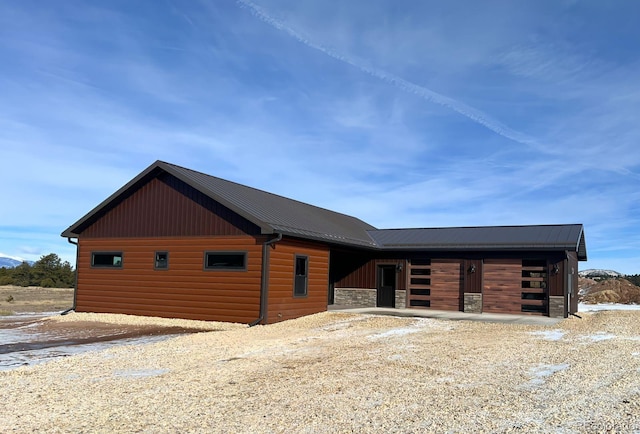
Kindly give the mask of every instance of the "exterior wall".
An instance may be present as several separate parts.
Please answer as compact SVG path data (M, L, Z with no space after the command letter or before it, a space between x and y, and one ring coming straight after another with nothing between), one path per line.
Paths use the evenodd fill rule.
M80 312L97 312L248 323L259 317L262 250L262 239L246 236L230 237L152 238L124 238L116 239L94 238L79 238L78 275L76 310ZM204 252L210 250L233 251L247 251L247 271L232 271L204 270ZM93 251L123 252L123 268L91 268L91 255ZM168 270L154 270L155 251L169 251Z
M435 259L431 261L431 292L430 299L431 303L430 308L440 310L449 310L458 311L462 310L462 283L463 283L461 270L463 261L454 259Z
M522 259L486 259L484 265L483 312L504 313L521 313L522 273Z
M483 289L483 259L472 259L470 260L464 260L463 264L464 286L464 293L474 293L481 294Z
M327 310L327 299L329 283L329 247L321 244L301 241L286 238L274 244L274 248L269 251L270 259L268 298L268 305L266 323L272 323L325 311ZM308 256L308 278L307 297L297 297L293 295L294 285L294 259L296 254Z
M257 236L260 232L257 226L214 201L176 178L165 174L159 178L153 178L98 219L94 224L83 229L81 238L165 237L174 236L203 236L212 235L235 236L248 234Z
M578 261L576 252L567 252L567 268L566 272L568 300L567 313L578 313Z
M377 289L347 288L335 288L335 296L334 303L339 306L358 307L376 307L377 303Z
M563 297L565 294L565 262L563 258L555 260L549 260L548 272L549 294L551 296L559 296ZM557 267L558 272L554 272L554 267Z
M377 269L378 265L400 265L403 269L397 273L396 290L406 290L406 284L405 274L406 267L406 259L397 257L373 257L370 253L352 252L340 252L331 254L332 279L336 288L357 288L368 289L377 287Z

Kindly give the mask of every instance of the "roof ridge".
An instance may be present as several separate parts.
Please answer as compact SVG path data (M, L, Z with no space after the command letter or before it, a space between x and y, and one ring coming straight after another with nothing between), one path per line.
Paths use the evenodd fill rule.
M291 198L280 194L274 193L242 183L211 175L207 173L164 161L159 160L155 163L161 163L176 168L189 171L193 173L199 174L207 177L216 179L223 182L231 184L268 195L310 207L328 212L334 214L343 216L355 220L359 221L372 227L374 226L357 217L341 212L333 210L296 199Z

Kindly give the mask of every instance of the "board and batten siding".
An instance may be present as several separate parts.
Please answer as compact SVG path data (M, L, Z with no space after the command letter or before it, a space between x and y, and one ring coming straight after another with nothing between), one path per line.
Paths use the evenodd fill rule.
M328 287L329 281L329 247L325 245L289 239L285 239L273 245L269 254L269 279L268 296L267 323L273 323L325 311L327 310ZM308 256L308 271L307 296L294 296L294 267L296 255Z
M385 265L401 266L403 271L398 271L398 275L396 285L396 290L404 290L407 288L406 284L405 271L407 267L407 261L403 258L367 258L363 256L360 257L356 256L355 264L350 272L346 273L333 283L336 288L345 288L376 289L378 284L377 279L378 266ZM342 256L337 259L348 263L350 258ZM339 266L345 266L341 263Z
M257 226L190 186L170 175L165 175L159 179L155 177L99 217L94 223L82 229L81 238L142 237L200 236L215 235L230 236L247 235L257 235L261 232Z
M263 239L246 236L237 237L141 238L108 239L104 238L79 238L78 283L76 301L76 311L83 312L115 313L161 317L248 323L259 317L261 278L262 246ZM238 251L247 252L247 271L204 270L204 255L205 251ZM123 268L99 268L91 266L92 252L123 252ZM156 251L168 251L168 270L154 269Z

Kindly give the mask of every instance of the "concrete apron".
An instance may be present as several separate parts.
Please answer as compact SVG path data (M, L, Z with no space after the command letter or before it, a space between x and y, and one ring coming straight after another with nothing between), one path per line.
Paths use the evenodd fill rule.
M355 313L404 317L419 317L440 319L447 320L463 320L487 322L520 324L531 325L555 325L564 319L562 318L552 318L544 316L509 314L487 313L468 313L456 311L452 311L419 309L405 309L369 307L355 308L343 306L329 305L328 311L339 311L351 313Z

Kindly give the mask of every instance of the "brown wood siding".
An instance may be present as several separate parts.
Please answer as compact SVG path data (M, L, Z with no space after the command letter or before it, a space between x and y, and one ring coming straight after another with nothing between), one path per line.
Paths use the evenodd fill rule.
M483 312L504 313L521 313L522 273L522 259L488 259L484 261Z
M482 293L483 279L483 261L480 259L475 259L471 260L465 260L463 264L464 293Z
M79 243L77 300L77 312L106 312L138 315L248 323L259 317L262 250L262 240L246 236L242 237L142 238L110 239L90 239L80 238ZM204 251L247 251L247 271L218 271L204 270ZM123 252L123 265L121 269L109 268L91 268L91 252ZM155 251L169 251L168 270L154 270Z
M431 262L431 285L430 308L440 310L450 310L457 311L462 310L462 301L461 294L463 286L462 264L463 260L447 259L433 259Z
M353 288L370 289L377 288L377 270L379 265L389 265L402 266L402 270L397 273L396 289L401 290L406 290L406 277L407 261L402 258L373 258L365 254L359 254L355 253L352 255L332 255L332 263L330 267L345 270L335 280L334 285L337 288Z
M270 257L267 322L272 323L325 311L327 310L329 267L329 248L325 245L289 239L285 239L275 244L274 248L269 253ZM303 297L294 296L294 263L296 255L303 255L308 257L308 268L307 295Z
M80 233L82 238L164 237L172 236L202 236L215 235L232 236L249 234L254 235L260 234L258 227L174 177L166 174L162 177L152 179L103 215L99 219Z

